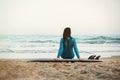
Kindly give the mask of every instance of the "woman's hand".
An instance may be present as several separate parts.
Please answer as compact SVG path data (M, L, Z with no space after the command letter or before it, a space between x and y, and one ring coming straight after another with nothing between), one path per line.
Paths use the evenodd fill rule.
M79 60L84 60L84 58L79 58Z
M54 60L59 60L59 58L55 58Z

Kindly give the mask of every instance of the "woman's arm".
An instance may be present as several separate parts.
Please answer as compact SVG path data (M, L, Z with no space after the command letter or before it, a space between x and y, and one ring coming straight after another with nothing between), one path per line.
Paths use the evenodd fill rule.
M80 58L79 52L77 46L75 38L74 40L74 50L77 56L77 58Z
M60 45L57 57L58 59L60 57L63 51L63 39L60 40Z

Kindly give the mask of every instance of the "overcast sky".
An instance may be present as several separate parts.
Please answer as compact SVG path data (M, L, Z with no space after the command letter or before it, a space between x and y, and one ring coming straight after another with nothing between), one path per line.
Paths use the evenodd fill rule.
M3 34L62 34L64 28L67 27L71 27L73 35L74 34L120 34L120 0L0 0L0 33Z

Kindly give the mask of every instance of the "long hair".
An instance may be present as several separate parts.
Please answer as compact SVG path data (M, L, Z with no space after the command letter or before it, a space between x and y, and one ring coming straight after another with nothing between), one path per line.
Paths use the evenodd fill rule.
M68 27L67 26L64 30L63 35L63 39L66 41L68 37L71 37L71 29Z

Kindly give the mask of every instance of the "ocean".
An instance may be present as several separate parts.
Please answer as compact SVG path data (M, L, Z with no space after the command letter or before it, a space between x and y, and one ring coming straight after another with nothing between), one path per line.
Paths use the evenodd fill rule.
M21 59L42 58L56 58L58 52L60 40L62 36L63 35L40 35L36 34L32 35L2 35L1 33L0 38L0 59ZM93 54L97 55L101 55L101 57L103 57L120 56L120 35L87 35L73 35L74 38L76 38L77 45L79 50L80 54L81 57L86 58ZM76 56L75 57L76 59Z

